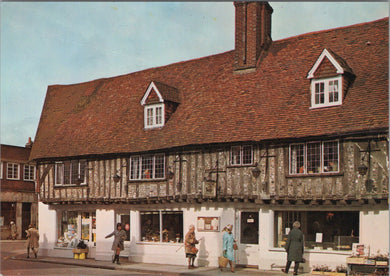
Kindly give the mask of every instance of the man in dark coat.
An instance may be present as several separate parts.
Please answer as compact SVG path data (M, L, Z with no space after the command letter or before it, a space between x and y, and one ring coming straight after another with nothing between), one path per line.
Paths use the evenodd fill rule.
M284 273L288 273L290 267L293 260L295 262L294 271L294 275L298 274L299 263L303 261L302 257L304 252L304 240L302 231L298 228L300 228L300 222L296 221L293 224L293 229L289 232L288 237L285 248L287 253L287 261L285 269L281 269Z

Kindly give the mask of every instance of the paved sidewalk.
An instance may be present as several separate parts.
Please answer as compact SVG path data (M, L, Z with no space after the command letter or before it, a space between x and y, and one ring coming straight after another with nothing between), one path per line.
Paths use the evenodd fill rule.
M44 256L38 256L38 258L26 258L26 254L20 254L11 258L14 259L35 262L55 263L69 265L89 267L104 269L121 270L129 271L130 276L132 271L133 273L139 272L153 275L166 275L170 276L193 275L201 275L205 276L220 275L233 275L230 271L230 268L223 269L223 271L216 267L199 267L189 270L187 266L177 265L168 265L145 263L130 263L124 258L120 258L121 265L114 264L109 261L101 261L93 259L83 259L85 260L66 258L60 258ZM267 275L271 276L286 275L278 269L265 271L251 268L236 267L236 272L234 275L243 275L252 276ZM310 275L310 273L300 274L301 275ZM288 274L292 276L292 273Z

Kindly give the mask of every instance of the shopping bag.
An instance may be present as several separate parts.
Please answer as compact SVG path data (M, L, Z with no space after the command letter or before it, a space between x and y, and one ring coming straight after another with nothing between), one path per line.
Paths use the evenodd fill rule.
M195 246L191 248L191 250L192 254L195 254L196 255L198 251L198 250Z
M226 267L228 263L228 259L226 257L222 256L218 258L219 264L219 268L224 268Z

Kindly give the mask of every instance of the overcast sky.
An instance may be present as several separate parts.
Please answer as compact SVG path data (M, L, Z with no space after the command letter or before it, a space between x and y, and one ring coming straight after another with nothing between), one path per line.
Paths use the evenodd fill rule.
M48 85L78 83L100 78L121 75L145 69L224 52L234 49L234 7L233 2L68 2L1 2L1 86L1 144L24 146L29 137L35 137ZM272 17L272 40L277 40L305 33L370 21L389 16L389 7L387 2L269 2L274 10Z

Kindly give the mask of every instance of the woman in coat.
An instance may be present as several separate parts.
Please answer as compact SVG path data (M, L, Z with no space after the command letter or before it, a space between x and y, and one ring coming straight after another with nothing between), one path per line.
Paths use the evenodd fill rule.
M223 256L227 258L229 260L229 264L231 268L231 272L234 272L234 267L233 262L235 261L234 256L234 251L233 246L235 242L235 240L233 236L232 231L233 226L229 224L225 227L225 229L226 231L223 236Z
M117 223L117 229L115 230L110 234L105 237L106 238L110 238L108 237L114 236L114 240L112 246L112 250L114 251L115 257L114 257L112 262L114 263L116 260L118 265L119 263L120 265L119 260L120 251L124 250L124 241L126 240L127 236L125 231L121 229L123 228L122 227L121 223Z
M195 268L194 263L196 256L197 248L196 250L195 244L197 244L200 242L196 239L195 234L195 227L194 225L190 225L189 228L189 230L185 236L184 242L185 248L186 258L188 258L188 269L190 269Z
M287 253L287 261L285 269L281 269L284 273L288 273L290 267L293 260L295 262L294 271L294 275L298 274L299 263L303 261L302 257L304 252L304 239L302 231L298 228L300 228L300 222L296 221L293 224L293 229L289 232L288 237L285 248Z
M37 257L37 253L39 245L39 235L38 231L34 226L33 224L30 224L28 230L26 230L26 234L27 240L26 244L27 250L27 258L29 258L29 256L30 248L31 248L35 256L36 259Z

